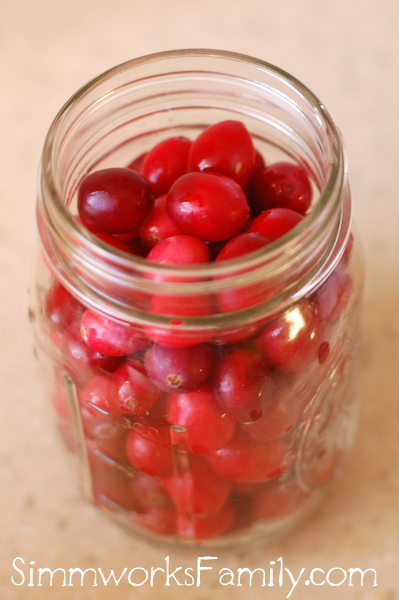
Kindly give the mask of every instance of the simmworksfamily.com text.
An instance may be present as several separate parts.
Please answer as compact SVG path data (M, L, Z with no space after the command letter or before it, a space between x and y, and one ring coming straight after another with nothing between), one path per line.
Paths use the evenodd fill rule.
M323 569L316 567L311 569L301 568L293 570L286 566L282 557L270 561L265 568L240 567L233 569L220 565L220 559L216 556L198 556L191 567L175 565L169 556L165 556L163 566L149 567L135 566L106 571L100 567L82 569L78 567L67 568L53 568L38 566L34 560L26 560L21 557L14 558L12 565L11 583L16 586L38 587L43 586L117 586L122 584L134 587L147 586L151 587L164 586L193 586L198 587L206 584L211 572L221 586L238 586L278 587L287 592L284 598L290 598L298 586L365 587L377 587L377 571L372 568L361 569L357 567L344 568L334 567Z

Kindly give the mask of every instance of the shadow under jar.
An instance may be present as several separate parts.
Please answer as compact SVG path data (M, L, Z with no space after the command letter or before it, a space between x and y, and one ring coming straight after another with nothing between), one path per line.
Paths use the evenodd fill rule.
M316 504L350 447L356 426L356 390L355 369L362 268L356 236L351 232L351 202L341 137L324 106L304 85L283 71L257 59L225 51L183 50L146 56L117 66L86 85L67 102L50 127L42 155L37 212L41 243L31 303L37 348L48 371L51 398L66 447L77 456L84 493L99 507L130 530L151 540L188 545L219 547L268 539L294 524ZM147 206L144 220L116 231L90 225L79 206L81 190L90 175L113 168L128 170L146 182ZM191 249L158 252L163 240L196 237L173 212L177 201L180 216L188 208L179 186L189 172L198 185L192 194L201 196L203 180L217 186L232 180L249 211L237 231L226 233L234 211L221 192L211 195L216 208L212 233L200 240L200 258L181 260ZM262 200L267 182L264 170L282 163L296 166L306 174L310 187L309 200L293 226L257 230L260 215L271 208ZM211 160L204 132L217 131L210 140L231 158L236 138L222 132L227 122L248 132L254 150L246 176L223 172L223 161ZM181 150L158 152L175 170L172 179L161 185L148 155L172 137L187 150L187 160L171 160ZM147 226L162 201L167 210L169 227ZM234 251L225 250L232 237L243 236L246 242Z

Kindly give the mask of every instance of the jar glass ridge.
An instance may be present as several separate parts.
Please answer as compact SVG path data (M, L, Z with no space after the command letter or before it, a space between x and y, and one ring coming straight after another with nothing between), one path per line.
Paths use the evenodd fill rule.
M228 506L238 506L252 516L248 523L206 540L210 545L267 536L296 521L315 500L350 446L356 418L355 386L352 375L357 335L357 308L361 287L361 265L351 231L351 203L345 155L338 130L322 104L305 86L293 77L271 65L248 56L212 50L185 50L161 53L136 59L111 69L82 88L62 108L50 128L44 147L39 180L38 213L42 266L36 280L32 301L36 319L36 339L62 388L66 384L66 395L74 414L60 419L70 423L70 438L78 437L83 475L89 495L108 512L140 532L147 531L137 516L145 512L141 505L125 508L96 491L96 468L89 464L93 436L82 421L81 384L65 366L65 360L51 334L45 299L56 279L85 309L93 310L116 322L127 323L140 330L162 332L151 342L162 343L164 333L177 339L197 340L200 332L207 332L203 340L217 348L219 360L226 348L241 347L276 319L292 317L304 303L324 302L330 307L340 294L346 301L330 321L310 370L282 377L298 399L298 418L288 431L289 465L276 480L248 482L251 493L243 491L246 482L233 480ZM100 241L77 220L76 192L87 173L113 166L124 166L168 136L185 136L193 140L205 128L228 118L243 122L250 133L257 149L267 157L267 163L290 161L305 167L312 181L314 201L309 213L295 228L263 249L232 260L187 267L156 264L113 248ZM233 293L246 296L246 304L233 311L221 303L209 314L180 315L178 308L181 297L200 306L211 296ZM173 308L166 314L153 314L149 308L154 297L167 295ZM272 497L284 498L290 509L286 514L269 515ZM152 532L155 538L191 543L204 542L175 532L165 536ZM180 447L185 438L178 425L172 436L172 451ZM333 278L344 280L349 287L327 292ZM179 468L187 472L190 454L187 449ZM326 464L315 466L316 456L324 457ZM128 465L126 479L134 478L132 467ZM262 441L260 434L248 435L253 440ZM245 421L241 430L251 432Z

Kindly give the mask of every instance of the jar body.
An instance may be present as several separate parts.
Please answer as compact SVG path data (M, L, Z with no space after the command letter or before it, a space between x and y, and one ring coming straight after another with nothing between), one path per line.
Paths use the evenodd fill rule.
M45 145L38 205L38 220L42 244L32 298L37 345L49 371L52 401L66 446L78 456L84 493L97 505L129 529L150 539L193 545L224 546L274 535L306 514L340 466L352 440L356 422L356 354L362 274L357 242L351 231L351 203L339 139L330 140L334 128L323 108L298 82L266 64L226 53L189 52L159 55L128 63L92 82L60 112ZM173 270L128 256L102 243L76 223L76 192L85 174L108 166L126 166L161 140L176 135L192 139L208 126L231 117L244 122L267 162L287 160L305 165L311 176L315 199L308 225L294 231L248 260L237 260L226 266ZM89 317L102 323L108 345L97 353L82 333L82 322ZM154 304L167 305L167 310L153 310Z

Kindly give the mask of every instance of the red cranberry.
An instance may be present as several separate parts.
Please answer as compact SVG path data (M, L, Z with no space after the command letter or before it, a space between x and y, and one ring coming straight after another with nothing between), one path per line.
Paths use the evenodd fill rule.
M232 178L243 187L247 183L252 173L255 162L255 151L251 136L242 122L231 120L224 120L208 127L193 141L189 155L189 171L207 171L220 173Z
M227 260L233 259L264 247L271 241L261 234L254 232L245 232L239 234L227 241L216 257L216 261Z
M64 330L73 323L79 321L83 313L84 309L78 300L61 284L56 280L49 289L46 295L45 302L45 312L52 326L54 326L57 330L62 331Z
M271 294L267 288L263 283L258 281L254 284L223 290L217 293L217 302L222 312L233 312L248 308L266 300L266 297ZM229 240L220 251L215 262L237 258L251 252L258 250L267 246L270 242L266 238L256 233L246 232L237 235ZM236 275L246 271L237 271ZM218 278L223 278L223 276L218 276Z
M237 234L244 227L249 215L249 210L245 194L239 184L229 177L213 173L189 173L181 177L172 185L167 198L167 209L170 216L180 230L187 234L195 236L206 241L218 241L225 240Z
M155 199L153 208L139 229L139 235L144 244L150 249L161 241L165 239L182 233L172 220L167 212L166 205L167 195L163 194Z
M95 236L103 242L113 247L126 253L132 253L129 244L123 240L111 234L105 234L99 233Z
M240 428L256 440L263 441L267 441L282 438L292 431L298 423L300 418L301 404L297 397L297 393L290 388L283 380L276 380L270 402L258 420L242 424Z
M219 511L214 513L204 515L188 514L178 514L177 526L177 530L179 537L189 540L199 540L209 539L226 534L232 530L234 526L236 518L236 513L235 508L230 504L228 504Z
M167 392L182 392L194 390L204 383L209 377L214 364L215 356L214 348L208 344L200 344L184 348L172 348L154 343L146 352L145 357L145 365L147 373L149 376L159 388Z
M241 432L237 432L233 439L223 447L215 452L210 453L206 456L211 466L218 475L227 479L239 482L252 483L258 483L268 481L277 477L283 473L287 467L287 462L289 457L287 445L280 440L268 442L261 442L250 437Z
M287 162L277 162L265 167L257 176L255 188L255 199L259 210L265 210L276 207L283 207L292 209L304 215L308 210L310 206L312 197L312 187L308 176L304 168L296 164Z
M73 323L64 333L61 342L61 352L65 369L70 376L78 386L83 386L95 375L103 372L110 373L114 371L121 361L121 357L107 356L96 351L89 347L81 337L79 323Z
M176 532L176 523L177 517L175 509L170 507L165 508L161 507L149 507L138 513L134 513L132 516L132 521L133 525L142 529L144 528L154 534L166 536L173 536Z
M174 181L187 172L187 165L188 155L192 142L188 139L184 137L170 137L156 144L144 157L140 172L148 182L155 196L168 192Z
M317 359L319 347L323 341L323 323L313 304L303 301L265 327L256 338L257 345L273 368L286 372L299 373L310 367L311 363Z
M149 422L137 423L134 427L128 434L126 441L126 454L128 459L134 468L147 474L153 476L165 477L169 475L173 472L173 463L172 450L169 431L169 427L160 425Z
M142 166L146 153L142 153L133 160L128 164L127 168L131 169L141 174L141 170Z
M257 421L264 413L271 401L273 389L273 379L266 361L260 352L250 346L234 346L225 349L217 363L213 382L216 395L221 406L241 422L248 422Z
M250 232L256 233L272 241L279 238L296 226L304 217L300 213L288 208L273 208L264 211L253 220L248 230Z
M205 387L191 392L168 395L166 418L171 425L177 425L185 428L184 438L190 452L197 454L205 454L223 447L233 436L235 429L235 422L232 416L228 414L220 407L214 394Z
M91 349L107 356L124 356L135 353L144 348L148 345L148 338L138 329L128 324L116 322L87 308L83 315L81 323L81 334L83 339Z
M202 514L210 514L219 511L225 505L230 493L232 486L231 482L224 479L219 478L211 468L207 462L198 458L193 458L190 462L190 466L187 472L180 474L173 474L164 480L165 484L179 513Z
M137 510L136 502L130 487L130 480L127 474L122 471L118 466L107 461L96 458L95 463L92 467L92 490L95 500L98 504L106 506L108 509L118 511L122 508L126 511Z
M115 402L115 395L116 391L115 384L110 375L106 374L102 374L100 375L96 375L90 379L86 385L79 393L80 404L89 411L91 415L95 418L105 417L109 416L118 417L122 414Z
M151 476L138 471L132 479L131 484L132 490L140 509L168 509L173 507L173 504L168 492L162 479L158 477Z
M120 233L129 232L139 227L152 206L153 197L149 187L143 177L131 169L123 168L109 168L96 171L87 176L81 183L78 193L78 208L79 216L91 231L101 233Z
M353 284L351 276L342 267L338 266L315 294L315 302L322 317L327 320L333 321L337 319L345 308L353 292Z
M147 255L147 260L155 262L159 264L182 265L187 265L205 263L209 261L209 251L207 245L201 240L191 235L180 234L166 238L154 246Z
M128 431L123 419L105 415L101 412L85 404L85 401L93 401L94 397L89 395L87 390L81 396L81 416L85 435L94 442L94 447L105 456L122 464L127 461L124 454L125 442Z
M138 415L142 415L149 411L161 396L162 392L151 380L147 375L143 364L137 359L131 358L126 360L116 369L112 375L113 381L115 385L115 395L114 397L117 409L123 414Z

